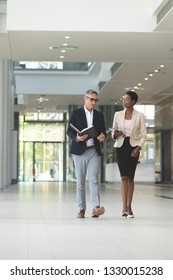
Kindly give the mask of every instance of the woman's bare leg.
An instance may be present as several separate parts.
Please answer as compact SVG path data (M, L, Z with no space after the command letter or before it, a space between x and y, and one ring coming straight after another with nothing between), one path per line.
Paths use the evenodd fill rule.
M128 178L128 188L127 203L127 210L129 215L133 215L132 206L132 202L134 190L134 179L130 178Z
M127 204L128 202L128 177L124 176L122 176L121 181L121 192L122 196L123 208L122 212L128 212Z

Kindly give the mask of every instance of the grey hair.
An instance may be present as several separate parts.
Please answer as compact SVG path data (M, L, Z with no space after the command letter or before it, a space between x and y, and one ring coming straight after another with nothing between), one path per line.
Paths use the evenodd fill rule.
M93 94L93 93L97 95L98 97L98 92L96 90L90 89L86 91L85 95L87 96Z

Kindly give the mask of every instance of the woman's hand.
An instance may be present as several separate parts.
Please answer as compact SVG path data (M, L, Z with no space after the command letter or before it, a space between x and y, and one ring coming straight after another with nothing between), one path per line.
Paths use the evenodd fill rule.
M116 130L115 132L114 130L113 137L115 139L116 139L120 137L121 136L125 137L123 136L125 136L123 132L121 131Z
M132 157L137 157L141 149L141 148L142 147L138 146L132 151L131 156Z

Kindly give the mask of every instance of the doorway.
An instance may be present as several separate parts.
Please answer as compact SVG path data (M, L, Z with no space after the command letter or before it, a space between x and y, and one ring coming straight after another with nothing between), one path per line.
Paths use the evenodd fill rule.
M63 181L63 150L62 143L46 142L25 142L24 145L24 181Z
M64 112L62 113L27 113L24 115L19 115L19 126L18 167L18 181L62 181L66 180L66 117L66 113Z

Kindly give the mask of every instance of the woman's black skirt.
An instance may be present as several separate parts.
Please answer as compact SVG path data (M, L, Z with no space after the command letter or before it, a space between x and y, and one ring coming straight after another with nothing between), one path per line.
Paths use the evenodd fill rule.
M117 160L118 165L121 177L124 176L126 176L130 178L134 178L135 172L139 157L139 153L137 157L131 157L131 154L135 147L132 147L129 142L130 137L125 137L123 145L119 148L116 148Z

